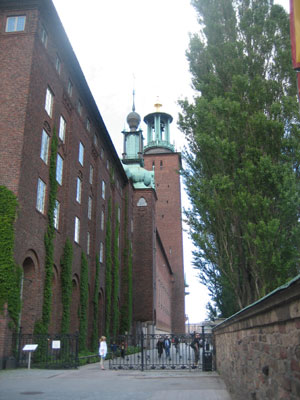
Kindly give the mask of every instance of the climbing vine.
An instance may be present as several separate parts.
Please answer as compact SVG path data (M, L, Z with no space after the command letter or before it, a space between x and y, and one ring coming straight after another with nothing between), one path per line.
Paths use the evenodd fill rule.
M36 322L34 331L37 333L47 333L49 326L51 314L52 286L54 255L54 248L53 241L55 233L54 222L54 213L56 200L57 188L58 184L56 178L56 164L58 141L55 128L54 129L51 144L51 149L49 173L49 189L48 210L47 214L48 220L48 224L44 238L45 252L45 271L44 290L42 314L42 319Z
M13 255L14 245L14 223L16 216L16 212L18 204L16 196L8 189L4 186L0 186L0 267L0 312L2 312L6 303L7 305L9 314L13 323L13 328L18 327L18 320L21 306L20 293L22 270L15 263Z
M124 273L122 276L122 284L124 292L123 304L121 310L120 329L120 333L129 332L131 327L132 321L132 258L131 243L128 237L128 198L126 193L125 202L124 225L124 236L125 244L123 253L123 257Z
M118 206L116 206L116 219L114 239L114 266L113 279L114 283L113 292L113 304L112 311L113 309L112 320L112 329L113 337L116 337L119 327L119 300L118 302L119 296L119 271L120 267L119 254L119 228L120 224L118 214Z
M81 263L80 286L80 297L79 320L79 351L86 351L87 338L88 318L88 265L86 256L84 252L82 252L81 259Z
M99 314L98 316L99 310L99 290L100 284L99 280L100 270L100 265L98 256L96 256L96 267L94 285L93 307L93 321L92 342L92 350L95 351L98 349L98 342L99 334L98 330Z
M65 334L69 333L70 325L70 310L72 294L72 268L73 252L73 248L71 243L68 237L65 243L64 250L61 260L61 273L62 295L62 312L61 329L61 333Z
M109 340L110 334L111 310L112 285L112 242L111 219L111 198L109 198L108 205L108 212L106 228L105 249L105 266L106 264L105 273L105 301L106 305L105 322L105 328L106 336Z

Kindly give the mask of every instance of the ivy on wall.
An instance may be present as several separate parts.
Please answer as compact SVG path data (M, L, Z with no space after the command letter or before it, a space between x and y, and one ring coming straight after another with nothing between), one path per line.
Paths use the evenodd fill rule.
M99 336L98 328L99 324L99 291L100 283L99 279L100 271L100 265L98 256L96 256L96 267L94 285L93 307L93 322L92 341L91 345L92 347L92 351L97 351L99 344L98 342Z
M109 198L108 205L108 212L106 228L105 249L105 302L106 306L105 319L105 335L108 340L110 336L111 320L111 308L112 286L112 239L111 216L111 209L112 207L111 202L111 198Z
M47 227L44 238L45 252L45 267L44 290L42 314L42 319L36 322L34 331L37 333L47 333L49 327L51 315L52 287L54 257L54 248L53 241L55 233L54 222L54 214L57 190L58 184L56 178L56 164L58 141L55 128L54 129L51 144L51 149L49 173L49 188L48 211L47 213L48 221Z
M128 197L126 193L125 202L124 225L124 236L125 244L123 254L124 272L122 276L122 284L124 292L124 302L121 309L120 328L120 333L123 334L130 331L132 323L132 254L131 243L128 237Z
M88 299L89 295L88 288L88 265L86 256L84 252L82 252L81 259L81 263L80 286L80 295L79 318L79 351L87 351L87 339L88 317Z
M0 186L0 312L3 312L5 304L7 304L9 314L13 324L12 328L17 329L21 306L20 293L22 269L15 264L13 253L14 249L14 224L16 217L16 212L18 204L16 196L9 189L4 186Z
M69 333L70 327L70 312L72 293L72 269L73 251L73 247L68 237L65 243L63 254L61 260L61 275L62 297L62 312L61 329L61 333L65 334Z
M119 254L119 229L120 223L118 217L118 206L116 206L116 219L114 239L114 259L113 280L114 284L113 289L113 294L112 317L112 331L113 337L116 337L119 329L119 319L120 315L119 308L119 271L120 267Z

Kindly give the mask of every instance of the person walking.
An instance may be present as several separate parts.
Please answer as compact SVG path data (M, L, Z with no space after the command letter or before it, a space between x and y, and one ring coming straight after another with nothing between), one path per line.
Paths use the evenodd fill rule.
M167 359L171 360L170 357L170 348L171 344L170 340L168 336L166 336L166 338L164 340L164 344L165 354Z
M107 348L106 337L104 336L102 336L99 341L99 347L100 365L101 369L104 370L104 361L107 354Z
M164 346L163 338L160 337L156 345L156 346L158 353L158 357L160 360L163 352Z
M196 334L190 346L193 348L194 352L195 366L197 366L199 361L200 353L201 342L200 335L198 334Z

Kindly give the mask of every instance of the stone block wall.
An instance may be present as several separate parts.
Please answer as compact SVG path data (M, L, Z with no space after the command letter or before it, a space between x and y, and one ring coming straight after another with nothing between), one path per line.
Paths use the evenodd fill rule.
M300 275L288 284L279 288L262 299L226 320L214 329L216 356L216 368L226 383L233 400L241 399L246 400L295 400L300 398Z

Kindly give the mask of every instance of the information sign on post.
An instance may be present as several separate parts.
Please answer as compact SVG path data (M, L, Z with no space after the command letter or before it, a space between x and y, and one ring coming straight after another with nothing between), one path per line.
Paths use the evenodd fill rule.
M52 349L60 349L61 346L60 341L61 340L53 340L52 343Z
M24 346L22 350L29 353L28 360L28 369L30 369L31 359L31 353L35 351L37 349L38 345L39 344L28 344Z

